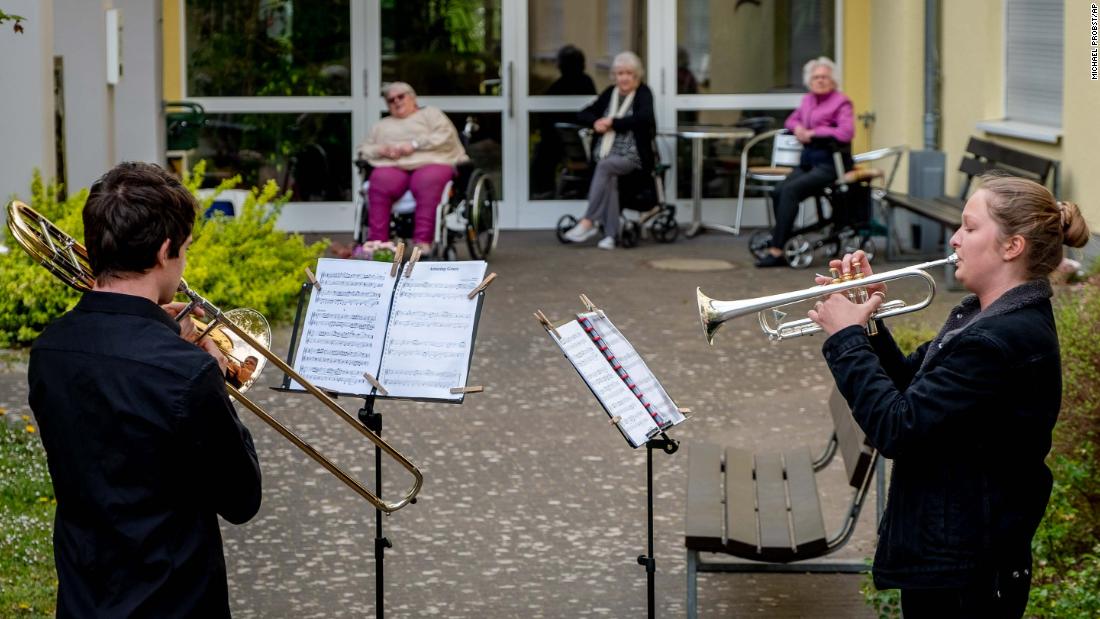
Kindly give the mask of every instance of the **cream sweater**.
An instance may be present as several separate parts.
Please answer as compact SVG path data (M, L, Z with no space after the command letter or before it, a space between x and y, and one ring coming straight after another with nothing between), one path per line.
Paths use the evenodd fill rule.
M357 156L376 167L395 166L405 170L412 170L427 164L441 164L454 165L468 160L454 125L440 110L434 107L422 107L406 118L387 117L375 124L366 140L357 147ZM384 158L379 153L380 146L412 142L417 142L417 151L410 155L395 159Z

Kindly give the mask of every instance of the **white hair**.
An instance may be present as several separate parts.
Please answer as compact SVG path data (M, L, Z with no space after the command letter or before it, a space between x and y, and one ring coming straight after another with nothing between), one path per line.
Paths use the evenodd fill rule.
M384 98L389 98L391 95L403 93L407 93L413 97L417 96L412 86L407 83L399 81L395 81L385 85L382 90L382 94Z
M836 64L828 57L822 56L811 60L806 63L803 68L803 82L805 87L809 90L812 72L818 67L821 66L827 67L832 75L832 80L836 89L839 89L839 84L836 76L837 70Z
M638 55L630 51L625 51L616 55L613 60L611 67L612 74L619 67L628 69L634 73L639 81L644 77L644 67L641 60Z

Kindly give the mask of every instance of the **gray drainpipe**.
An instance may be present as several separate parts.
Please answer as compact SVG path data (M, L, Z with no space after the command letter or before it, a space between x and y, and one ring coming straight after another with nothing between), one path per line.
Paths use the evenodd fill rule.
M924 83L924 149L932 151L940 148L939 137L939 115L940 71L939 44L940 0L925 0Z

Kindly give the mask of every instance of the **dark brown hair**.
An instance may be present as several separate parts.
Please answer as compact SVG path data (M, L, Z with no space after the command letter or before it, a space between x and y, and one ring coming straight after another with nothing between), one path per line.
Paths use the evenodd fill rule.
M157 254L165 239L169 240L169 257L175 258L193 228L197 207L194 197L176 178L155 164L135 162L124 162L111 169L93 184L83 210L83 220L85 228L85 244L93 273L100 284L112 278L124 278L146 272L156 264Z
M1018 234L1026 240L1026 261L1028 278L1035 279L1047 276L1059 266L1063 257L1063 245L1082 247L1089 241L1090 231L1076 204L1069 202L1057 202L1047 188L1031 180L1011 176L987 174L980 177L981 187L989 193L989 213L997 223L1004 239Z

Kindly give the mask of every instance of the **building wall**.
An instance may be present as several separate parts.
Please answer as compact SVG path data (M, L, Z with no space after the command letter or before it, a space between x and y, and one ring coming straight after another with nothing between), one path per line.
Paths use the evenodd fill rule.
M106 84L106 30L104 12L110 6L106 0L54 0L55 11L55 36L53 53L61 57L64 64L63 81L65 96L65 136L68 186L74 189L87 187L109 167L114 159L115 150L112 138L114 132L113 93Z
M1096 174L1096 145L1100 140L1096 109L1100 109L1100 83L1089 80L1088 0L1066 0L1062 137L1058 145L988 134L975 128L978 122L1004 117L1004 0L973 0L966 2L942 2L942 33L941 148L946 152L946 193L957 193L963 176L956 170L970 135L1057 160L1061 163L1061 198L1078 202L1093 228L1100 231L1100 175ZM873 147L904 143L917 150L923 143L923 0L874 0L871 20L872 76L872 104L878 115Z
M25 200L29 198L29 188L33 169L38 168L48 179L54 176L55 163L53 113L44 113L53 110L53 2L49 0L4 0L4 12L25 17L23 34L13 32L10 22L0 29L0 70L6 93L0 100L0 164L0 200L4 207L10 198L17 196ZM0 214L0 222L6 221L6 208Z

